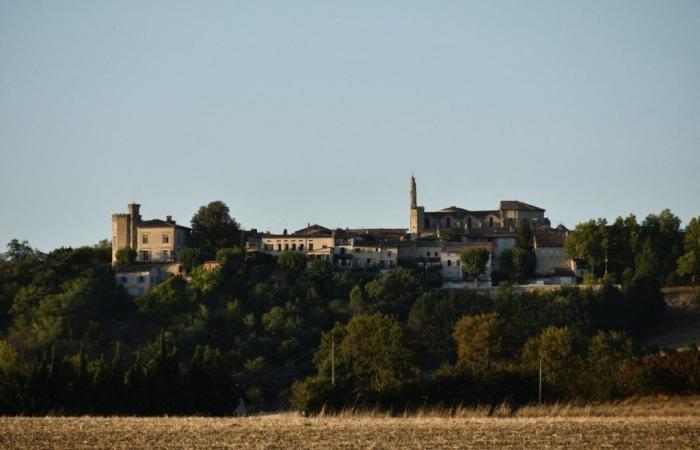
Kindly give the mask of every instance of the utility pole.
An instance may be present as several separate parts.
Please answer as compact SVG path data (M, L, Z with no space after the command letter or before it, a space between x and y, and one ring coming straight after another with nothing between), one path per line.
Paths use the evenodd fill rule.
M540 356L539 365L539 381L538 396L539 404L543 403L542 402L542 356Z
M335 346L334 339L332 339L331 352L331 371L332 385L335 385Z

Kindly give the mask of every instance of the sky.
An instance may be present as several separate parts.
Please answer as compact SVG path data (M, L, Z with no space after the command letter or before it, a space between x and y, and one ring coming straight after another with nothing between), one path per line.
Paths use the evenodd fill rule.
M499 201L516 199L545 208L552 223L572 226L590 218L635 214L640 218L668 207L685 222L700 214L700 1L668 1L339 1L38 1L24 2L0 0L0 246L17 237L46 252L56 247L93 244L111 235L111 217L135 199L146 219L170 216L187 225L195 211L212 200L223 200L243 227L276 232L317 223L330 227L409 227L409 177L415 173L419 204L435 211L454 204L467 209L497 209Z

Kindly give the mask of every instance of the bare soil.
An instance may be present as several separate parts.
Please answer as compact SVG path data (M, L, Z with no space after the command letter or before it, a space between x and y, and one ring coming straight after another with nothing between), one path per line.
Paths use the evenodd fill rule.
M400 448L628 448L700 448L700 409L696 398L687 398L642 400L600 405L557 405L528 407L506 417L506 409L487 412L487 408L428 412L407 417L388 417L378 413L374 414L304 417L293 412L237 418L169 417L144 418L122 417L0 417L0 449L76 449L113 448L117 449L286 448L326 449L331 448L358 448L367 449Z

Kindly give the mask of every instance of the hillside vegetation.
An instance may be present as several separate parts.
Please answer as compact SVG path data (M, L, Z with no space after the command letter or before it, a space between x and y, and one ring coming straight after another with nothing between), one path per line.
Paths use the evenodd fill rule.
M601 289L570 287L548 292L520 292L504 284L492 297L469 290L439 290L433 274L401 268L389 273L341 270L321 261L308 262L301 253L286 252L277 257L241 251L245 235L232 226L228 237L199 230L201 246L186 252L190 280L172 278L139 297L131 298L115 282L109 243L73 249L63 248L44 254L14 240L0 260L0 412L7 414L186 414L227 415L244 402L248 411L294 408L309 414L347 409L414 410L470 405L526 404L538 400L538 375L542 368L542 397L544 401L603 400L654 394L687 395L700 393L700 353L696 350L658 352L642 345L649 334L664 327L666 304L659 288L674 281L690 281L690 273L680 274L662 249L669 243L680 256L687 240L672 216L665 213L646 219L642 225L623 225L635 238L615 246L630 259L631 265L598 278ZM214 257L221 265L211 272L200 266L202 259ZM590 227L574 232L579 240ZM591 259L590 265L599 271L597 260Z

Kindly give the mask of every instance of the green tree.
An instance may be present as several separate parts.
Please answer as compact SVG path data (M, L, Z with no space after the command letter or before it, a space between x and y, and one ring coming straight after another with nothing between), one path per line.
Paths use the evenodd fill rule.
M490 258L490 251L482 247L475 247L464 250L460 255L460 259L463 269L470 277L474 279L475 287L477 284L478 276L484 273L488 262Z
M277 263L279 267L288 272L294 274L300 274L306 267L307 262L306 257L303 253L299 252L291 251L282 251L277 258Z
M607 245L608 273L613 274L618 283L623 280L624 271L628 269L634 270L635 262L635 256L640 247L639 236L639 226L634 215L631 215L626 218L618 217L612 224L607 227Z
M20 412L19 405L20 401L17 394L20 389L19 367L21 361L18 353L14 347L4 340L0 340L0 411L9 412Z
M193 243L204 251L206 258L213 258L216 251L221 248L232 247L238 246L241 242L241 236L239 225L230 215L228 206L223 201L214 201L205 206L201 206L191 221Z
M497 313L463 316L454 326L453 338L457 346L458 360L456 364L460 367L464 367L476 372L487 371L497 363L501 353L501 327Z
M700 217L696 218L692 218L686 227L683 242L685 253L677 261L679 275L690 277L693 284L695 284L697 278L700 273Z
M665 209L657 215L653 214L648 215L642 223L640 236L641 242L648 243L651 251L656 257L656 276L661 284L667 284L673 282L673 278L676 274L678 258L683 254L683 241L680 226L681 222L679 218L673 214L670 210Z
M139 352L137 352L131 364L125 374L124 379L124 402L128 410L132 413L139 413L141 414L145 412L149 402L147 389L145 371L141 362L141 357Z
M194 247L189 247L181 250L178 258L183 267L183 270L188 274L203 263L205 258L201 249Z
M512 247L514 248L504 250L499 257L500 267L503 272L508 275L510 282L521 282L534 273L535 263L535 253L519 247Z
M524 219L519 222L516 232L516 247L517 247L530 252L534 251L534 236L530 224L528 220Z
M574 332L568 327L548 327L537 336L530 338L526 343L523 350L523 358L527 367L534 371L538 369L541 361L543 379L547 386L559 395L577 395L578 391L576 384L577 376L581 363L577 350L577 344Z
M565 242L565 251L568 256L585 262L591 272L594 276L603 274L600 269L604 268L607 238L606 235L606 228L607 224L604 218L596 220L592 220L577 225L574 230L570 233Z
M356 285L351 289L349 297L349 305L350 309L354 315L360 314L364 312L366 307L365 293L360 285Z
M632 358L632 342L623 333L616 331L600 331L589 341L588 353L586 362L588 367L587 374L593 396L600 400L609 400L618 394L617 377L619 369L624 362Z
M410 271L402 267L400 267L395 270L381 275L365 285L366 300L366 307L371 312L379 312L385 314L397 315L402 321L406 318L412 305L420 291L421 284L419 279Z
M6 260L12 263L15 263L23 260L29 257L34 256L38 254L38 252L30 246L27 240L20 241L17 239L12 239L6 246L7 250L3 255Z
M116 253L116 259L117 265L126 265L133 264L136 259L137 255L137 251L130 247L121 247Z
M347 361L351 361L354 375L359 387L365 387L381 391L389 386L400 384L404 380L410 379L414 355L408 347L405 335L399 323L390 316L376 314L372 315L358 315L353 317L346 326L346 334L339 346L341 356Z

